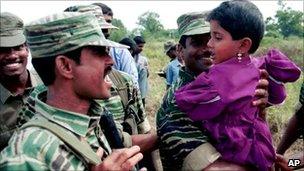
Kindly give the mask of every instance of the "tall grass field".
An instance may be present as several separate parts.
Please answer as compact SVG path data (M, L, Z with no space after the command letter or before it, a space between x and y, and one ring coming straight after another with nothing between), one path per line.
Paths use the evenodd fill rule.
M269 107L267 110L267 120L273 136L274 145L277 146L277 145L289 119L294 113L295 107L299 100L299 94L301 85L303 81L303 58L304 56L303 39L296 37L290 37L286 39L278 38L265 37L262 42L258 50L254 55L264 54L271 48L278 48L284 53L289 56L290 59L297 63L298 66L301 67L302 73L300 79L294 83L286 84L287 92L288 95L285 103L279 106ZM150 76L149 77L149 91L148 95L147 100L146 110L150 120L150 122L155 129L155 118L157 111L159 108L164 94L166 90L165 80L155 73L167 65L169 61L169 57L164 54L163 45L167 40L161 40L147 39L143 54L148 57L149 63ZM302 140L298 140L286 153L286 155L291 155L295 153L295 152L304 151L304 144Z

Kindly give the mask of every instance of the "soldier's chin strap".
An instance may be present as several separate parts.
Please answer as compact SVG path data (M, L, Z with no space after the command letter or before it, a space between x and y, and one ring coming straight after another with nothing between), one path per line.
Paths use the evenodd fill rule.
M35 119L37 120L32 120L24 124L20 129L24 129L28 127L39 127L47 130L51 132L59 138L64 142L71 148L76 152L82 156L89 164L97 165L101 163L101 158L95 153L87 142L80 141L76 136L72 134L65 130L65 128L61 127L58 125L49 121L42 119Z

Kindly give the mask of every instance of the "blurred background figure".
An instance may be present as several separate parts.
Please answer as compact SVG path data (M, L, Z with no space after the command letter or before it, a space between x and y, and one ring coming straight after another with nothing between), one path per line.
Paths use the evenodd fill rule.
M145 98L147 97L148 89L148 75L149 77L148 62L147 57L144 56L140 53L142 52L146 42L145 41L142 36L137 36L132 40L134 40L137 46L137 51L135 52L134 59L137 66L138 74L138 80L140 91L142 96L142 100L145 107Z
M169 41L164 44L164 51L166 55L170 58L170 61L165 70L166 78L167 89L171 86L173 82L175 82L178 77L180 68L183 64L183 62L182 58L178 56L176 49L177 44L171 41Z
M134 57L136 52L137 52L137 46L135 42L131 39L126 37L127 38L124 38L118 42L121 44L129 46L129 47L128 49L132 56Z

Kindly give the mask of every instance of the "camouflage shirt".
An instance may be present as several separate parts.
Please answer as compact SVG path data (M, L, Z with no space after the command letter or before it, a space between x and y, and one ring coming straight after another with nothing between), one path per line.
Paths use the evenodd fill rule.
M81 157L80 157L73 151L60 139L48 130L38 127L30 127L16 131L10 140L8 147L1 152L0 159L0 170L87 170L88 167ZM45 103L46 95L45 87L41 86L36 88L29 99L21 114L26 120L34 115L34 119L38 117L42 117L60 126L77 137L82 141L86 141L95 152L100 147L104 149L104 154L102 159L111 153L111 149L98 123L103 109L93 100L87 116L85 115L60 109L50 106Z
M95 100L103 107L104 107L112 113L114 117L116 124L117 128L119 129L122 134L122 139L125 147L130 147L132 144L131 137L129 133L123 132L123 128L122 124L125 120L125 116L128 115L127 111L125 110L123 105L122 100L118 93L118 88L112 82L111 92L111 96L109 99L103 100ZM146 133L151 130L151 127L144 109L138 87L133 83L132 77L125 73L119 71L120 75L121 74L125 84L128 90L127 91L129 95L129 101L131 100L133 103L134 108L133 108L137 114L135 118L136 123L138 132L139 134L143 134Z
M6 147L9 140L16 128L16 124L18 116L18 112L20 109L25 103L32 90L32 86L33 87L43 84L39 77L37 73L33 70L34 71L28 71L29 73L29 79L31 87L29 87L25 89L23 94L21 95L14 95L1 84L0 85L0 138L0 151L1 151Z
M157 133L160 139L160 143L159 148L161 159L163 166L164 170L181 170L183 166L184 161L187 156L196 149L200 151L196 157L194 165L198 165L196 167L191 167L191 171L195 168L195 170L202 169L204 164L200 161L200 157L210 158L211 156L208 156L207 152L202 150L198 148L206 143L208 139L202 130L199 129L199 125L195 123L183 112L179 109L175 101L174 92L181 87L190 82L194 80L194 76L186 71L184 67L180 69L179 76L176 82L175 81L164 97L163 101L159 110L158 111L156 119L157 129ZM215 159L210 159L209 162L213 162ZM193 158L192 161L189 160L189 162L193 162Z

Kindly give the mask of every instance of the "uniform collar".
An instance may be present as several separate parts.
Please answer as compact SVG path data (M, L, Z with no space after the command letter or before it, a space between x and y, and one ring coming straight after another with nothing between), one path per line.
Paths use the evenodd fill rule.
M195 78L195 74L190 72L186 70L185 66L182 66L179 72L179 76L183 82L189 82L195 80L196 76Z
M30 70L29 73L31 84L32 87L35 87L39 85L43 84L38 74L35 70Z
M1 103L4 104L10 96L12 96L14 95L1 84L0 85L0 93Z
M100 118L100 116L103 111L99 104L94 101L93 100L89 109L88 115L85 115L53 107L43 102L46 98L47 90L43 90L40 86L40 90L39 89L35 89L35 94L37 95L34 100L35 102L35 108L37 113L40 114L47 119L52 121L58 124L74 133L83 137L85 137L90 130L95 127L96 127L99 122ZM41 92L36 92L41 90L43 91ZM35 98L33 97L31 96L31 98Z

